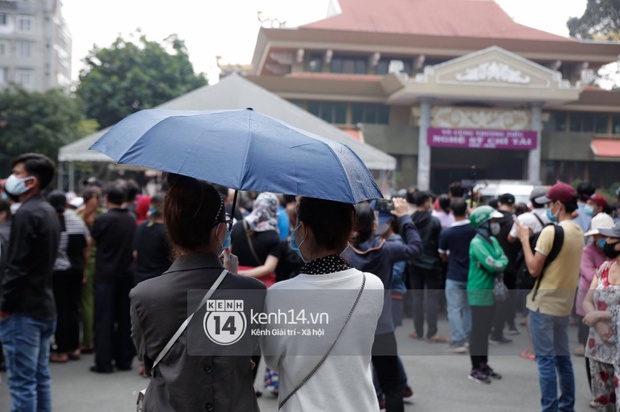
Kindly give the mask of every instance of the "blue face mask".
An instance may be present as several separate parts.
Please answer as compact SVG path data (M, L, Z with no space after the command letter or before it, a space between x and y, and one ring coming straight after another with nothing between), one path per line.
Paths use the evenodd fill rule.
M305 264L306 260L303 256L299 248L304 243L305 239L301 241L302 242L298 245L295 237L295 233L298 228L299 228L301 223L299 223L294 229L291 235L290 242L290 248L302 259Z
M157 209L153 208L150 208L148 211L148 213L152 215L156 215L157 213Z
M558 220L558 219L557 215L553 215L551 209L553 208L551 207L547 207L546 209L546 213L547 217L550 222L557 222Z
M603 239L601 238L596 241L597 246L601 249L603 249L606 243L605 239Z
M226 237L224 243L223 243L219 252L218 255L219 256L223 253L226 248L230 247L231 243L231 231L227 230L226 231Z
M585 215L589 216L593 216L594 214L594 210L592 206L590 205L586 205L583 210L585 214Z

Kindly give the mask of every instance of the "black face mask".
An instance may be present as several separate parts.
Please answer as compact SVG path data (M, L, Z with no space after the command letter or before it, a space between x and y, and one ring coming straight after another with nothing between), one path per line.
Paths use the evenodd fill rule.
M610 244L606 242L603 248L603 252L605 256L611 259L615 259L620 255L620 251L616 250L615 251L615 246L619 243L614 243Z

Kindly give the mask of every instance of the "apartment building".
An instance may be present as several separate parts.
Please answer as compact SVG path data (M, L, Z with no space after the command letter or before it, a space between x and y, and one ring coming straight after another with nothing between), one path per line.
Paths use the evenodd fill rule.
M58 0L0 0L0 89L6 87L12 83L19 85L30 91L42 91L54 88L69 89L71 80L71 35L62 16L62 2Z

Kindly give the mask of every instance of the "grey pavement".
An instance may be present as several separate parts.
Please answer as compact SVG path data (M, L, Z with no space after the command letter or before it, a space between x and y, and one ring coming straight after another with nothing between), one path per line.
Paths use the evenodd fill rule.
M510 411L540 411L539 402L540 395L535 362L518 357L519 352L527 347L527 337L524 327L520 325L521 335L509 337L515 340L511 344L490 347L489 363L495 370L503 375L503 379L488 385L476 384L466 378L470 369L469 357L464 354L445 354L446 345L410 339L407 335L412 329L412 319L404 319L404 323L396 332L400 353L407 353L402 358L412 387L416 396L413 404L406 407L406 411L512 412ZM136 370L105 375L94 374L88 370L93 361L93 355L83 355L81 360L62 364L51 364L53 382L53 407L55 411L72 411L111 412L135 410L136 391L146 387L148 380L140 377ZM589 394L583 358L572 357L576 380L576 412L591 411L588 406ZM6 381L6 374L2 373L0 387L0 411L10 411L10 402ZM277 408L276 398L264 391L259 403L262 412L275 412ZM440 319L440 334L449 337L449 327L445 319ZM573 349L576 344L577 328L571 327L569 332ZM262 377L260 372L256 384L257 390Z

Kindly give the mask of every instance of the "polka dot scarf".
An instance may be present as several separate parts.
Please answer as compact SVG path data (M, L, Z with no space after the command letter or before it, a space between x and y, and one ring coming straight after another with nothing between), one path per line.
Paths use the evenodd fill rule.
M315 275L320 275L332 273L347 270L352 267L341 257L337 255L330 255L325 257L316 259L306 263L301 269L300 273L304 274Z

